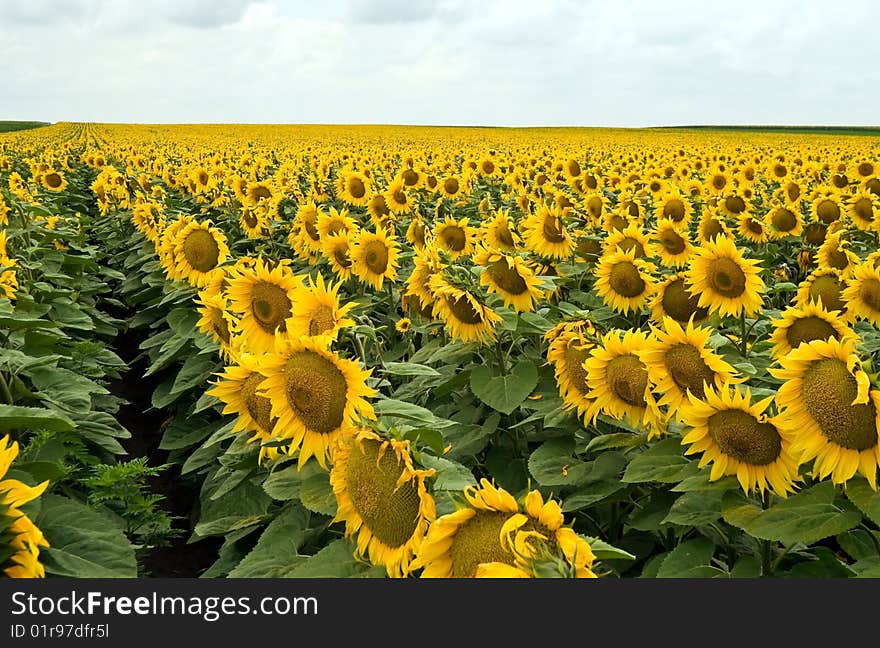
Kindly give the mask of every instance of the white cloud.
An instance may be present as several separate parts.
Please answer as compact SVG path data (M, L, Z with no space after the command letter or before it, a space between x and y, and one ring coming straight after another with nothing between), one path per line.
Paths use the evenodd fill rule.
M838 3L831 21L828 6L817 2L746 0L735 6L692 0L630 0L617 2L461 0L411 1L326 0L322 3L176 0L147 3L130 0L31 1L27 3L0 3L0 74L4 80L0 118L63 120L161 122L407 123L519 125L645 125L719 123L876 124L880 93L880 43L871 30L871 0Z

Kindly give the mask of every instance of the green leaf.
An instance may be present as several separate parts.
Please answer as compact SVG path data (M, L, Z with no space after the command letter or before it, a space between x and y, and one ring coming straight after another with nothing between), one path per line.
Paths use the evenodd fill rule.
M657 443L632 459L621 480L628 483L639 483L652 481L663 482L677 482L698 472L697 464L684 456L679 438L668 438Z
M336 514L337 508L337 502L336 497L329 480L329 473L321 471L314 474L303 481L300 487L300 500L307 509L314 512L332 516Z
M358 560L354 556L355 547L351 542L345 539L339 539L333 541L314 555L308 558L285 575L290 578L345 578L384 577L386 572L384 568L371 566L368 562Z
M541 486L555 486L574 485L583 481L587 476L590 470L591 464L583 461L574 456L575 442L572 438L550 439L535 450L530 456L528 462L529 471Z
M492 369L484 365L477 366L471 372L470 384L471 390L483 403L504 414L510 414L524 402L538 384L538 370L534 363L525 359L517 364L508 375L493 375Z
M592 438L587 445L584 451L585 453L596 452L608 449L634 447L643 444L647 439L647 433L642 435L625 432L602 435Z
M211 500L210 496L217 488L210 489L203 493L202 502L203 510L199 521L195 527L195 535L202 536L223 535L230 531L245 528L256 525L263 521L271 500L260 488L247 480L218 500Z
M696 526L708 524L715 521L721 517L721 510L723 491L710 490L708 491L694 491L688 492L679 497L671 507L668 514L662 522L684 526Z
M441 375L435 368L420 364L405 362L385 362L383 366L383 373L395 376L439 376Z
M604 500L627 487L618 480L604 480L606 481L591 482L581 487L563 501L562 506L563 512L570 512L584 509Z
M866 479L859 477L850 479L846 484L845 491L847 498L868 518L876 524L880 526L880 494L876 491L872 489Z
M602 560L635 560L636 556L624 550L614 546L598 538L586 536L584 537L590 545L593 552L597 559Z
M689 540L680 544L667 555L661 564L657 573L657 578L708 578L723 575L722 571L709 565L716 547L709 539L701 537Z
M283 577L302 563L306 559L298 555L298 551L306 539L310 517L309 512L298 506L288 506L271 522L261 535L256 545L228 575L232 578L274 578Z
M434 469L436 473L434 479L434 488L438 490L461 491L470 486L476 486L476 481L470 470L461 464L447 459L423 453L420 457L420 462L425 468Z
M5 405L0 405L0 430L19 429L28 429L33 430L42 429L59 432L68 431L74 429L74 422L63 414L46 408Z
M387 421L390 427L395 419L418 423L420 427L439 427L444 428L456 425L455 421L452 421L435 416L430 410L408 402L392 399L380 399L373 403L374 411L378 417Z
M273 471L266 479L263 484L263 488L266 493L275 500L286 501L300 498L299 496L302 480L300 472L295 464L284 468Z
M760 561L755 556L747 555L740 558L733 567L730 572L731 578L757 578L761 576L762 567Z
M44 534L51 547L40 549L40 559L49 575L77 578L132 578L137 576L137 566L134 549L120 529L103 515L74 500L54 495L44 495L41 499L41 510L35 522Z
M845 511L834 504L835 488L831 482L822 482L762 511L759 507L729 493L725 495L723 506L724 520L742 529L754 537L782 542L787 545L798 543L811 544L829 536L841 533L857 526L861 520L861 515L854 511Z
M849 578L855 576L856 572L848 566L840 562L832 551L826 547L820 547L813 548L814 559L797 563L790 569L780 575L786 578Z
M873 556L858 561L851 566L851 569L857 574L856 578L880 578L880 556Z
M208 381L218 366L217 361L210 357L195 355L188 357L178 374L168 394L178 394L195 387L206 387Z

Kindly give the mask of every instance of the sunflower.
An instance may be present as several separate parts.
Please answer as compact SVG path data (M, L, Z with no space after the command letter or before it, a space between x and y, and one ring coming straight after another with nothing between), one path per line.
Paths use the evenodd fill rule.
M577 409L579 417L583 417L593 401L588 397L589 389L586 370L584 364L595 345L591 338L597 335L593 326L587 319L568 322L561 322L545 334L544 339L549 343L546 357L548 363L553 365L557 386L566 410Z
M512 515L519 512L519 506L513 496L502 488L493 486L488 480L482 479L478 488L469 487L464 490L466 505L455 512L437 518L428 530L426 537L411 568L423 568L421 578L474 578L481 563L500 563L515 567L516 556L502 542L502 530Z
M495 325L502 320L493 310L481 302L475 294L469 291L457 288L449 283L439 273L433 275L428 283L435 298L432 315L443 320L452 338L466 342L476 341L482 344L495 339Z
M651 320L661 325L664 317L670 317L681 324L685 324L692 320L696 325L709 318L709 310L698 305L699 297L691 294L688 289L687 277L685 273L679 273L668 276L658 285L651 303Z
M761 218L749 213L743 213L738 220L738 233L744 238L750 242L756 244L761 244L769 241L770 233L768 228Z
M829 339L814 341L801 345L779 360L781 368L770 368L771 375L785 382L779 387L775 398L780 410L779 425L794 437L794 452L799 453L802 464L814 460L814 471L822 480L829 475L834 483L846 483L858 470L876 491L876 472L880 457L880 436L878 432L878 412L880 408L880 391L871 388L869 377L861 368L852 340L841 341Z
M540 557L541 550L552 555L561 553L568 565L574 568L576 576L580 578L595 578L591 569L596 558L588 542L564 524L565 520L560 505L554 500L549 499L545 502L539 490L532 490L524 498L524 513L515 513L505 522L501 532L502 545L516 556L516 567L528 573L529 561ZM489 575L484 570L483 577Z
M10 436L0 437L0 569L9 578L40 578L45 576L44 566L39 562L39 548L49 546L43 534L30 518L21 511L19 507L38 498L48 486L48 480L32 487L7 476L9 469L19 450L18 442L10 442Z
M711 242L720 237L730 237L729 229L723 218L718 214L713 212L705 208L698 223L697 238L703 244Z
M424 480L435 471L415 469L408 441L384 440L372 431L363 429L342 438L333 454L333 464L330 474L330 482L337 500L337 513L333 522L345 521L345 537L356 537L357 556L367 556L374 565L384 566L391 577L403 577L409 574L412 561L436 515L433 497L427 491Z
M317 282L309 278L309 285L304 285L297 290L296 297L293 304L291 317L287 322L288 329L293 334L312 336L325 335L335 339L342 328L355 325L353 321L345 317L346 313L355 306L353 302L340 307L338 293L341 283L325 285L322 274L318 274Z
M407 288L406 295L415 297L419 300L420 308L429 308L432 312L435 299L431 285L431 278L443 269L443 264L436 249L432 247L426 247L415 254L413 265L413 269L406 283Z
M678 228L674 222L668 219L658 220L654 233L651 238L652 243L650 247L652 256L658 256L664 265L677 268L686 266L695 249L687 232Z
M802 239L806 244L814 246L821 246L827 237L829 227L824 223L820 221L813 221L805 225L802 234Z
M563 221L561 213L557 210L551 210L544 206L540 206L535 213L528 216L521 222L520 226L527 248L538 255L552 259L561 260L569 258L574 251L575 243Z
M197 323L197 328L220 346L220 354L222 358L228 359L232 340L230 331L236 326L237 322L233 315L229 311L227 298L221 294L214 294L200 293L198 299L195 300L200 317Z
M337 195L345 202L356 207L361 207L368 204L372 196L372 190L368 177L362 173L352 170L347 170L340 173L337 183Z
M587 375L587 383L590 389L588 396L593 402L585 415L594 425L600 411L617 420L627 420L633 427L646 426L654 436L662 431L662 417L650 389L647 368L637 354L648 346L647 334L637 330L620 331L612 329L602 337L600 344L593 349L584 364Z
M394 214L403 214L409 211L413 208L414 204L412 200L405 191L405 186L402 180L396 180L390 184L384 194L384 196L387 208Z
M635 259L642 259L648 256L648 251L651 247L649 241L648 235L643 230L638 223L632 222L622 229L617 229L611 232L605 240L604 245L605 251L614 251L617 249L627 252L632 249L635 249Z
M772 332L769 338L773 345L770 353L776 358L783 357L803 343L808 343L814 340L825 340L832 338L841 341L855 337L855 333L839 316L839 311L827 311L821 304L811 300L802 306L791 306L782 311L780 319L771 320Z
M780 425L778 418L767 418L764 412L773 400L772 396L753 404L750 389L741 390L727 383L717 387L708 385L702 398L689 393L689 401L682 404L680 414L686 426L681 444L689 446L684 455L702 453L699 464L700 469L711 462L710 480L714 481L725 475L735 475L745 493L757 491L763 494L768 487L779 496L784 497L794 490L793 483L798 480L798 456L793 448L794 442L792 433Z
M801 307L805 306L811 301L818 301L826 311L839 311L841 315L848 318L847 305L843 297L843 292L847 285L842 278L840 271L832 268L815 269L800 285L796 297L796 304Z
M259 181L247 182L246 195L247 202L252 208L265 201L271 201L275 194L275 190L271 183Z
M880 174L880 165L875 161L865 159L861 159L853 162L850 169L850 175L859 181L864 181L876 177Z
M742 382L735 369L707 346L714 329L695 327L691 321L685 327L667 316L663 321L663 330L655 328L645 347L636 353L647 368L649 380L654 387L654 392L661 395L657 405L668 406L670 414L676 418L680 416L678 408L687 403L689 393L701 399L705 397L705 388L732 382Z
M58 193L63 191L67 188L68 184L64 174L60 171L52 169L48 169L40 178L40 182L47 190Z
M254 239L261 238L267 233L269 224L267 215L265 211L247 206L243 206L241 210L241 215L239 219L239 226L248 238Z
M438 186L441 194L447 198L456 198L467 193L466 182L461 178L454 175L446 177L439 181Z
M724 197L719 199L718 204L718 209L722 215L731 218L737 219L742 215L749 212L749 206L744 197L736 193L729 193Z
M355 219L350 216L348 210L344 209L338 210L334 207L330 207L329 214L321 212L316 209L317 215L317 222L314 224L317 232L317 240L322 241L325 237L335 235L342 233L347 234L353 232L358 228ZM302 219L305 226L305 219ZM310 232L310 239L313 234Z
M499 209L495 213L493 217L485 221L482 227L482 242L486 247L506 252L514 252L520 244L521 240L516 231L508 210L503 210Z
M846 304L847 312L856 317L867 320L875 326L880 326L880 269L876 268L874 263L860 263L854 270L846 288L842 291L842 297Z
M269 356L265 355L259 356L242 353L235 356L235 363L225 367L206 393L218 399L225 404L221 412L226 415L231 414L238 416L232 428L233 433L243 432L250 435L248 443L261 442L260 459L268 458L273 459L278 457L282 450L272 445L266 445L274 439L277 417L272 416L270 399L257 392L266 378L260 373L260 367Z
M253 268L243 267L231 269L227 291L231 311L240 314L239 328L248 351L255 353L263 353L271 351L274 347L276 331L285 332L287 328L287 320L292 316L292 306L302 281L299 277L294 276L287 265L278 264L273 268L261 257Z
M616 311L627 314L631 311L639 311L648 301L656 287L655 282L651 275L655 268L652 264L635 258L636 249L632 247L628 253L619 249L603 254L593 271L596 277L595 288L596 294L602 298L604 302Z
M803 219L799 211L793 207L786 205L779 205L772 208L766 218L770 231L771 236L775 239L781 239L790 236L799 236L803 229Z
M859 258L856 254L849 250L845 241L841 241L841 236L844 230L837 230L826 234L824 242L819 248L817 252L818 267L823 268L833 268L846 274L858 264Z
M704 189L707 194L719 196L723 194L726 190L730 188L732 181L724 171L715 169L716 170L708 175L704 184Z
M411 220L407 228L406 235L406 241L415 248L420 249L426 245L426 236L427 232L424 221L420 215L416 214Z
M259 370L266 378L257 391L271 400L271 416L278 419L275 429L276 438L289 444L289 455L298 451L298 462L300 467L313 455L325 470L330 453L340 435L353 429L359 417L375 419L373 408L367 400L377 393L365 383L372 371L361 370L356 362L342 358L328 349L331 339L325 336L313 338L296 336L289 334L277 336L275 352L262 361Z
M517 312L530 312L534 310L536 301L540 300L543 294L540 288L541 282L532 271L520 257L489 250L484 250L474 256L474 263L484 268L480 276L480 284L486 286L489 291L500 295L506 307L510 307Z
M321 250L323 255L328 261L332 270L340 281L346 280L350 277L352 264L350 256L350 244L349 235L344 233L322 237Z
M400 333L405 333L409 332L412 326L412 322L408 317L404 317L395 322L395 330Z
M467 216L457 221L450 217L446 217L444 221L435 225L434 230L434 239L439 247L448 253L452 261L461 257L469 256L473 253L478 234L478 230L469 226Z
M687 276L690 294L698 297L698 304L722 316L729 315L739 316L741 312L751 316L762 307L761 293L765 286L759 275L756 261L746 259L730 237L721 236L703 245L691 260Z
M824 194L817 197L811 204L811 213L814 219L828 225L840 219L843 213L841 205L834 194Z
M860 190L848 199L847 210L851 220L859 229L877 231L880 227L878 224L878 217L880 217L880 198L867 190Z
M385 196L381 193L377 193L372 197L367 205L367 210L373 223L379 225L384 225L392 215L392 213L388 206Z
M176 264L172 276L176 278L184 278L192 285L200 287L206 285L215 274L218 267L227 260L229 251L224 234L209 221L202 223L194 221L184 227L175 238L175 252L174 257Z
M655 215L658 221L668 220L675 224L679 228L686 227L690 219L692 208L690 201L684 196L676 191L668 192L655 201Z
M394 237L380 228L374 233L365 230L361 231L355 244L350 250L351 272L361 281L377 290L381 290L384 279L394 283L397 276L397 269L398 245Z

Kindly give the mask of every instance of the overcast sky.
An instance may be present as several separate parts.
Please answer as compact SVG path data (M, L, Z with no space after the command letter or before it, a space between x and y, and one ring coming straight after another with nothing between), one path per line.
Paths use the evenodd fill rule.
M880 121L880 37L875 0L836 1L742 0L730 3L701 0L324 0L298 2L291 0L0 0L0 119L143 122L380 123L488 125L579 125L772 124L877 125Z

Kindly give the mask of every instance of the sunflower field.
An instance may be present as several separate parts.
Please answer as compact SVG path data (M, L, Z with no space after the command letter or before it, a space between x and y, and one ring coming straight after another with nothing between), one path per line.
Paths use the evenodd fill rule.
M164 126L63 123L0 135L0 572L10 577L514 577L695 578L880 576L880 367L880 141L876 136L754 131L203 125Z

